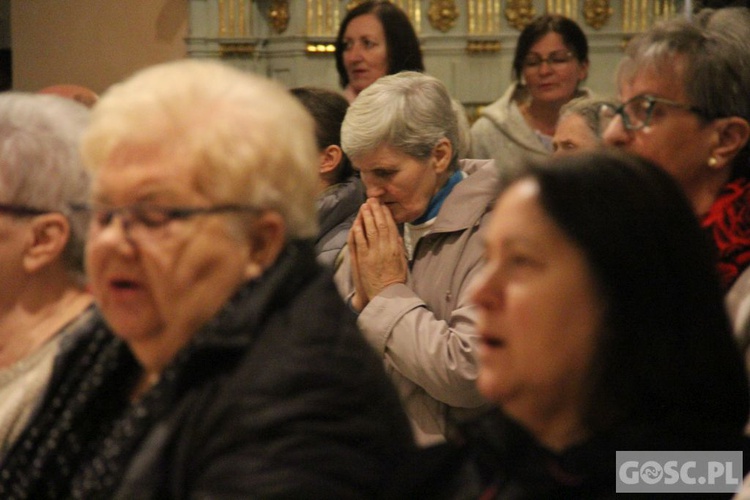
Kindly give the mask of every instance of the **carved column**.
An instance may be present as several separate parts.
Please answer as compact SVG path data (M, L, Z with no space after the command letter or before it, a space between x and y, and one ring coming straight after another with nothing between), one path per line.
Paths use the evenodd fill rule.
M431 0L428 12L428 18L433 28L443 32L449 31L455 24L456 20L459 16L459 12L454 0Z
M593 28L599 30L606 24L613 13L613 9L609 4L609 0L584 0L583 12L586 23Z
M536 12L532 0L507 0L505 12L506 19L508 20L509 24L519 30L523 30L531 21L536 16Z
M269 21L274 32L278 34L282 33L287 29L289 21L289 15L290 17L288 0L272 0L268 9L268 15Z

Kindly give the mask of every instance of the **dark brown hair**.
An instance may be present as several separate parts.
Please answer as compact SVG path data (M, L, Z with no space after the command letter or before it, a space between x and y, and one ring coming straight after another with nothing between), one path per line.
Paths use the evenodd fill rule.
M388 61L388 74L393 74L406 70L424 72L424 67L420 45L415 31L407 15L397 6L386 0L368 0L351 9L341 23L335 43L336 49L335 55L336 61L336 67L339 74L341 87L345 88L350 82L344 66L343 59L344 46L343 39L347 26L354 18L367 14L373 14L378 18L383 28L385 36Z

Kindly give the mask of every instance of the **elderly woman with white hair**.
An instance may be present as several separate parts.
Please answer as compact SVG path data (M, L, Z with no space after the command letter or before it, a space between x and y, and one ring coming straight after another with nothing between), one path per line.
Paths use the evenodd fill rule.
M412 446L410 429L397 395L369 346L364 342L329 276L316 262L311 240L317 233L315 197L317 183L316 148L311 117L285 89L265 79L218 63L183 60L146 69L108 91L97 104L83 142L84 159L94 174L90 203L77 207L91 216L85 260L100 317L93 329L60 359L61 368L41 409L2 465L0 497L51 498L365 498L374 496L400 456Z
M350 232L347 257L335 277L340 289L358 315L358 326L383 360L400 393L421 444L442 440L450 430L452 422L485 406L476 388L476 309L468 300L469 286L482 261L482 234L490 208L499 188L498 172L491 160L458 160L458 128L450 97L444 85L434 77L415 72L404 72L382 78L360 93L349 109L342 126L342 146L363 180L367 197Z
M613 101L605 100L592 97L578 97L561 106L558 120L552 140L553 155L558 156L578 153L597 149L603 146L602 132L608 123L601 111L603 107L613 106Z

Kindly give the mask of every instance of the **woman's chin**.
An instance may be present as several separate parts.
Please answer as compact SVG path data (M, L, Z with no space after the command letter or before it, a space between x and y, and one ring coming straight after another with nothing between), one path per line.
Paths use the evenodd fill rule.
M118 315L105 315L105 319L114 334L128 344L135 343L154 337L156 329L153 325L144 324L144 322L137 320L141 318L125 317Z
M509 396L509 392L507 386L500 379L499 374L490 372L483 368L480 372L476 382L478 390L483 397L494 404L501 406L506 402Z

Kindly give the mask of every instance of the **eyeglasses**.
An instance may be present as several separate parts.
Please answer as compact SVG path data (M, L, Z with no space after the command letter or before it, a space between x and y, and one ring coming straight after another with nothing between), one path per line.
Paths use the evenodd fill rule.
M624 128L631 131L640 130L650 125L652 119L654 108L659 104L681 109L694 113L705 119L709 119L709 114L703 110L694 106L646 94L636 96L617 107L605 104L600 107L599 112L601 123L608 125L611 120L617 115L621 116Z
M560 50L550 53L545 59L539 55L534 53L527 55L523 61L523 66L526 68L538 68L545 62L552 66L559 66L568 63L574 59L574 55L571 51Z
M44 214L50 212L50 210L41 209L27 206L23 205L9 204L0 204L0 213L3 213L16 216L35 216Z
M155 205L139 204L115 208L102 205L72 204L71 209L75 212L87 214L90 221L90 235L96 235L112 223L116 216L121 221L126 237L139 240L166 236L166 230L173 221L185 220L201 215L210 215L226 213L260 213L262 209L248 205L234 204L229 204L206 207L168 207Z

